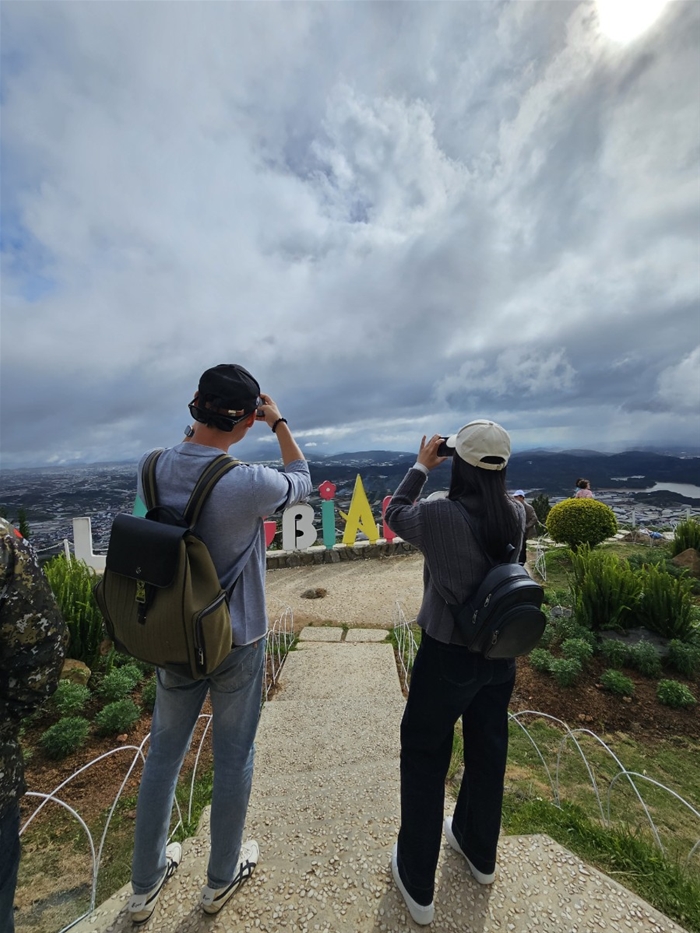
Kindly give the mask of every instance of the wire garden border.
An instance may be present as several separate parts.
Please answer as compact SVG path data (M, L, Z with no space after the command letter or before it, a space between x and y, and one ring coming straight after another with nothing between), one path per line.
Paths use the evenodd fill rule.
M126 745L115 748L98 756L74 772L48 794L29 790L24 797L38 800L38 804L21 826L20 838L50 804L55 804L67 811L77 822L85 834L91 860L89 909L61 928L57 933L65 933L91 914L95 908L100 869L113 816L125 787L138 765L145 762L149 733L139 745ZM105 824L98 842L80 813L60 797L61 792L77 778L86 774L96 765L108 757L131 755L126 772L109 809ZM288 606L278 604L274 621L270 627L267 639L265 678L261 703L265 702L278 681L286 657L295 640L293 610ZM170 838L187 823L191 823L196 781L200 760L209 734L212 718L210 714L200 714L197 721L204 720L204 729L198 743L194 764L189 782L189 791L186 821L179 802L175 797L176 822L170 833Z

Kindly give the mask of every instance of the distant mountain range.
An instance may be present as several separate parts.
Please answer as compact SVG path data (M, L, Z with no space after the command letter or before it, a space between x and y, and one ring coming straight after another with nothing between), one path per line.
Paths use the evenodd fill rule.
M510 489L523 488L533 493L540 491L552 496L572 495L577 478L584 477L590 480L593 489L615 489L646 490L658 483L686 484L700 487L700 458L678 457L647 451L628 451L617 455L584 450L560 452L532 450L513 454L508 466L507 480ZM337 484L348 483L360 472L367 492L377 497L392 491L415 460L415 453L388 451L360 451L335 455L318 460L309 460L314 486L326 479ZM435 469L430 485L447 487L449 482L450 461Z
M615 455L583 450L560 452L531 450L514 454L508 466L507 483L509 489L523 488L530 497L542 492L554 498L572 495L576 479L582 476L590 480L594 493L605 490L626 490L620 495L632 505L644 503L662 508L682 504L700 508L700 458L672 456L651 451L628 451ZM132 510L135 494L135 463L117 463L7 470L0 473L0 511L16 522L20 510L24 510L30 525L36 528L38 539L54 542L72 534L72 518L90 515L98 538L106 539L115 512ZM415 452L375 451L350 452L309 460L314 489L310 500L313 505L318 505L318 485L327 479L337 486L336 499L341 508L347 508L358 473L369 499L375 506L395 490L407 470L415 461ZM446 461L431 474L427 491L447 489L450 481L451 461ZM648 492L656 484L670 485L673 489Z

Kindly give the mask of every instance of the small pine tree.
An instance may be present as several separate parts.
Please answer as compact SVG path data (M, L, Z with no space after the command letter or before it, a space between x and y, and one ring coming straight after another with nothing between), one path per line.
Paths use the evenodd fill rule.
M20 508L18 514L18 530L23 537L28 540L30 537L31 532L29 527L26 510L24 508Z
M548 495L540 494L533 498L531 504L537 516L538 520L542 525L546 525L547 520L551 507Z

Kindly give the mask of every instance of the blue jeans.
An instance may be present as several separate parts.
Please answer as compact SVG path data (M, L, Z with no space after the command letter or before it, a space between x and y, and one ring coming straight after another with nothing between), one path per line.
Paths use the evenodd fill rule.
M165 852L177 779L206 695L210 691L213 719L214 777L211 810L211 846L207 882L213 889L225 886L233 879L237 866L252 781L254 757L254 740L260 713L265 660L265 642L264 637L253 644L233 648L229 656L208 678L196 681L161 669L157 669L157 689L150 744L139 791L132 870L133 893L145 894L158 883L166 868Z
M14 898L20 860L20 852L19 829L20 820L19 805L15 802L9 806L0 818L0 930L4 933L14 933Z
M440 643L424 633L414 664L407 703L401 726L401 827L398 839L398 864L401 877L410 895L420 904L427 905L433 900L435 874L440 850L444 812L445 781L450 763L455 723L462 717L465 770L453 818L453 832L463 851L479 871L489 874L495 870L508 744L508 707L515 680L515 662L511 660L488 660L460 646Z

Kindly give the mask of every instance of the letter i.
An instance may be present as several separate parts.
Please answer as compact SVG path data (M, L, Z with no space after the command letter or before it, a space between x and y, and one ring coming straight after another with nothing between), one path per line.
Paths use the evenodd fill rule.
M319 494L321 499L323 543L328 550L335 545L336 541L335 511L334 504L334 496L336 491L336 487L331 481L325 481L319 485Z

